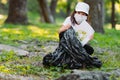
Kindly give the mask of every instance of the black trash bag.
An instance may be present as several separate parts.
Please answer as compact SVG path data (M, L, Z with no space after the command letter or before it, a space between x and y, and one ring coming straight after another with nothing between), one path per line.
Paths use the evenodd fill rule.
M93 57L93 58L89 55L92 54L91 52L95 50L92 50L90 53L90 54L87 53L85 49L85 46L83 49L82 45L78 39L77 38L74 30L71 26L71 28L64 32L63 32L59 35L60 41L59 40L59 45L53 53L50 53L45 56L44 55L43 61L43 65L46 66L54 66L66 68L71 69L77 69L85 67L94 66L98 68L100 68L102 64L101 61L100 61L96 58Z

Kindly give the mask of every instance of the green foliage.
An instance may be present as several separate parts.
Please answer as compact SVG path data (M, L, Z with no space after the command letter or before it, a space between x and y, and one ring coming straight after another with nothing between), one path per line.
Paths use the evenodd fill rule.
M18 59L14 52L15 51L8 51L10 52L6 51L2 51L2 53L0 55L0 62L4 62L14 60Z
M120 12L116 13L116 18L115 21L116 19L116 23L120 24L120 14L119 13Z
M9 11L7 11L8 9L8 5L9 7L8 2L8 0L0 0L0 13L5 14Z
M60 0L62 1L58 0L57 8L56 11L59 12L60 12L61 9L63 12L66 12L66 10L67 9L63 8L67 6L67 4L65 0Z
M113 29L109 29L105 28L105 34L95 33L94 39L91 41L91 45L93 45L96 49L96 47L101 48L101 49L96 52L94 53L96 53L95 56L97 56L102 60L103 64L103 65L100 70L107 71L109 71L120 68L120 66L119 62L120 58L118 57L120 57L119 53L120 51L119 47L120 49L119 43L120 45L120 37L117 35L120 35L120 31L118 30Z
M104 3L105 8L104 12L105 10L105 23L111 23L111 10L112 12L111 7L112 7L111 4L112 1L110 0L104 0L105 5ZM115 20L117 24L120 24L120 14L119 16L120 11L119 8L120 0L114 0L115 2Z
M109 29L105 29L105 34L102 34L96 33L94 38L93 43L95 46L97 45L104 48L108 48L113 49L119 47L120 42L118 34L119 35L120 35L120 31L119 30ZM109 46L108 47L108 45L109 45Z
M34 0L27 0L27 7L29 12L34 12L39 13L39 5L37 0L32 1Z

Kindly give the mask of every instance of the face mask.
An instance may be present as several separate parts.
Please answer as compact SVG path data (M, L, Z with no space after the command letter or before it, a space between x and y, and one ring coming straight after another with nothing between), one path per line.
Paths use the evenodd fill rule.
M74 17L77 23L80 24L82 21L87 20L87 16L82 15L78 14L75 14Z

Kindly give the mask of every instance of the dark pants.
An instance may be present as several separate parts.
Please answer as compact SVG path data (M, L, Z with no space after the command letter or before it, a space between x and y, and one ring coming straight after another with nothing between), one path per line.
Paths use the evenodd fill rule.
M94 49L89 45L87 44L83 47L89 55L92 55L94 51Z

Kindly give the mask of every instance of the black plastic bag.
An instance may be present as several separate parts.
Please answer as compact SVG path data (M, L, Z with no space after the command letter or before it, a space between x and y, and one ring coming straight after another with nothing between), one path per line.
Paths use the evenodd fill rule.
M100 68L102 64L101 61L100 62L97 58L93 57L90 56L91 52L89 55L88 51L90 50L86 51L86 49L85 51L86 47L83 48L79 40L77 38L74 30L71 26L71 28L64 32L63 32L59 35L60 41L59 40L59 45L53 53L50 53L45 56L44 55L43 61L43 65L46 66L56 66L66 68L73 69L77 69L85 67L94 66Z

